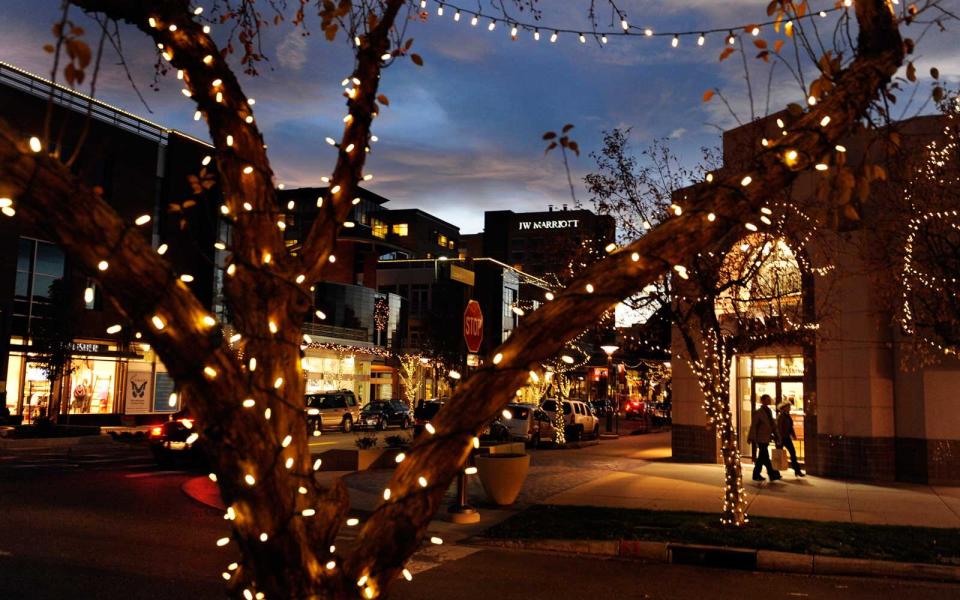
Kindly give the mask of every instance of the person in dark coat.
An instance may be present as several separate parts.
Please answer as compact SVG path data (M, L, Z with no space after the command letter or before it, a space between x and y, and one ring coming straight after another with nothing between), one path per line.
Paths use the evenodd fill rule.
M790 411L792 404L788 401L780 405L777 420L777 428L783 448L788 451L790 459L790 465L797 477L803 477L804 473L801 470L793 442L797 437L794 428L793 420Z
M769 395L765 394L760 397L761 406L754 412L748 436L748 443L755 444L757 449L757 456L753 472L753 481L765 481L761 474L764 465L772 482L781 479L779 471L773 469L769 453L769 444L772 439L778 447L781 443L779 431L776 424L773 412L770 407L772 400Z

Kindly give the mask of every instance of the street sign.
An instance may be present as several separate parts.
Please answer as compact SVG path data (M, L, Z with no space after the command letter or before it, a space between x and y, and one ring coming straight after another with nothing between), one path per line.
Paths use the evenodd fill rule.
M472 271L458 266L454 264L450 264L450 277L452 280L460 282L473 287L475 283L475 273Z
M483 339L483 316L481 308L478 302L471 299L468 303L464 312L463 325L464 338L469 352L474 353L478 353Z

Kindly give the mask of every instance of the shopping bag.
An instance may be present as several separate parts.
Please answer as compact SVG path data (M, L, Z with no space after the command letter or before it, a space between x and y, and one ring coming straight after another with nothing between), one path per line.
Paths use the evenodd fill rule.
M788 469L789 463L787 451L783 448L774 448L772 453L771 460L773 468L778 471Z

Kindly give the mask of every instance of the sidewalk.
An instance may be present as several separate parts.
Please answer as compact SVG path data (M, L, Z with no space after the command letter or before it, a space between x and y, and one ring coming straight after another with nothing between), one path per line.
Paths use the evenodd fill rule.
M468 478L468 501L480 509L481 522L473 525L456 525L444 520L445 506L453 502L455 486L451 487L430 529L445 532L444 538L453 541L474 535L534 504L578 505L697 512L720 514L723 473L720 465L670 462L669 432L605 440L598 445L574 450L541 450L533 452L530 471L517 503L509 508L488 505L477 477ZM960 528L960 487L901 484L874 484L827 479L811 476L800 479L786 472L782 481L757 483L749 480L752 464L744 463L745 487L749 515L823 521L952 528ZM352 509L371 512L382 501L381 494L394 471L384 469L358 472L322 472L319 477L327 483L342 476L349 489Z
M937 486L895 483L875 484L827 479L811 476L796 478L787 471L779 482L753 482L750 478L753 464L744 463L744 482L750 515L827 521L954 528L960 527L960 487ZM643 448L636 449L635 437L605 442L607 452L615 451L614 446L624 446L622 455L629 459L620 463L621 468L542 499L543 504L585 505L662 510L685 510L703 512L718 512L722 503L723 472L721 465L675 463L664 460L628 460L633 457L656 456L657 443L668 450L669 433L644 436ZM589 453L591 448L580 452Z

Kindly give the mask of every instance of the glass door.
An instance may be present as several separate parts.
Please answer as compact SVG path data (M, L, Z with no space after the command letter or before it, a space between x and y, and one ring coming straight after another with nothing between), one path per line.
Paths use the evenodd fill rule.
M804 456L804 418L803 395L803 385L802 380L781 380L780 385L780 402L790 401L791 405L790 414L793 421L793 425L797 438L794 443L799 462L803 462Z
M752 404L749 418L761 406L760 399L762 395L766 394L770 396L772 400L770 407L776 418L778 414L778 407L785 401L791 402L791 413L797 438L794 442L799 461L803 461L804 454L803 447L803 386L802 381L787 380L781 379L754 378ZM744 446L742 452L753 452L746 442L746 435L742 435L741 442Z

